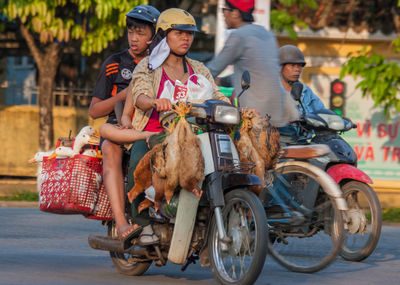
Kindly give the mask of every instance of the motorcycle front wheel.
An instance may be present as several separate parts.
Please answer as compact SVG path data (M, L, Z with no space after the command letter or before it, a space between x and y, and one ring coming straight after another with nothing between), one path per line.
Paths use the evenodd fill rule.
M346 226L344 242L340 254L345 259L351 261L360 261L368 257L375 249L379 240L382 226L382 212L380 203L374 190L367 184L357 181L349 181L341 186L345 198L349 209L347 213L348 224Z
M277 212L271 213L266 208L268 218L274 218L275 221L281 216L282 222L268 222L270 238L268 244L268 248L269 252L279 264L292 271L304 273L312 273L321 270L333 262L336 258L341 248L344 235L343 213L339 208L334 198L326 194L323 188L324 183L323 179L330 179L327 174L307 163L296 162L294 165L287 164L283 166L278 166L274 171L280 174L282 179L286 179L285 183L285 189L279 191L285 191L293 197L300 204L304 204L311 203L306 201L311 193L310 185L314 185L312 188L315 193L315 201L312 205L307 207L309 214L302 214L300 209L295 209L289 205L291 214L297 218L292 220L288 219L288 213L282 212Z
M222 284L253 284L257 279L262 270L266 258L267 248L265 241L268 237L265 212L259 199L247 189L236 189L225 195L225 205L222 211L222 217L223 223L229 242L222 242L219 236L215 218L214 216L210 226L208 241L208 248L212 270L216 280Z
M141 262L137 261L132 255L118 252L110 252L109 253L112 261L117 270L122 274L132 276L139 276L145 273L148 269L152 263L151 261ZM108 236L113 238L117 238L117 233L114 221L108 225Z

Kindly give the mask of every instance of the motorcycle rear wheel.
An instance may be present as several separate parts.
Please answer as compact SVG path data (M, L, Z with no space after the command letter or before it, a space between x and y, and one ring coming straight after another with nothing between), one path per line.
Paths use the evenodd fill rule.
M122 274L132 276L139 276L144 274L152 264L152 261L141 262L132 261L132 255L122 253L109 251L112 262L118 271ZM114 221L108 225L108 235L112 237L117 237L116 229Z
M343 258L349 261L361 261L368 257L375 249L380 238L382 223L382 212L380 203L374 190L367 184L357 181L349 181L341 186L345 198L350 211L355 211L356 215L359 211L366 219L367 224L364 232L351 234L348 229L345 232L345 236L342 248L340 254Z
M295 223L269 223L269 228L270 238L268 241L268 248L269 252L279 264L291 271L305 273L312 273L321 270L333 262L336 258L341 248L344 236L343 213L339 209L334 199L325 193L322 188L324 176L313 172L311 166L307 167L308 164L300 165L286 165L281 167L278 165L275 171L294 180L287 181L291 188L301 190L305 188L308 183L317 183L319 186L318 194L314 207L309 209L313 213L308 217L304 216L303 222L296 221ZM304 191L297 191L298 195L303 195ZM268 218L273 216L267 212ZM299 211L293 213L295 216Z
M257 279L262 270L265 260L267 252L267 248L265 241L268 237L265 212L259 199L247 189L237 189L232 191L225 195L225 205L222 212L223 223L226 231L226 235L231 239L230 243L222 243L219 236L216 224L215 217L213 217L209 233L208 242L208 250L212 269L215 279L222 284L253 284Z

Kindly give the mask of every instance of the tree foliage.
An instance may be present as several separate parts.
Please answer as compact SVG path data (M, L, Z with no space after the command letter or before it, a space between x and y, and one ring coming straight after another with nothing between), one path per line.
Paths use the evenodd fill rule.
M388 59L384 56L376 53L372 50L368 50L365 46L360 51L353 53L349 53L347 57L348 61L343 65L340 76L342 78L347 74L352 75L354 79L359 78L362 80L357 84L356 88L360 88L363 97L370 96L374 102L374 107L382 107L387 118L400 111L400 97L399 93L400 79L400 68L397 62ZM400 53L400 36L391 43L395 53ZM400 0L399 0L397 4L400 8Z
M356 80L359 76L362 80L357 84L356 88L360 88L363 97L370 96L374 102L374 107L383 107L385 115L389 117L392 113L400 111L400 98L398 95L398 87L400 83L400 68L397 61L387 60L385 56L376 53L372 50L367 50L365 45L363 49L357 52L352 52L347 55L348 61L343 65L340 76L342 78L347 74L352 75ZM399 40L398 40L393 43L398 44Z
M14 21L20 25L20 31L36 61L39 73L39 96L38 100L39 110L39 149L48 151L52 146L54 141L53 120L52 110L53 106L52 93L55 86L54 81L64 48L77 43L81 43L81 53L87 55L100 52L107 47L109 42L122 36L125 28L125 14L135 6L147 3L145 0L26 0L2 0L0 4L0 14L3 13L9 21Z
M9 0L0 5L2 12L11 20L18 19L27 26L29 30L38 35L39 35L40 43L44 44L56 41L62 43L66 43L72 40L82 40L81 49L82 54L89 55L94 52L98 53L107 47L109 42L121 37L124 32L125 22L125 14L136 5L143 4L147 0L109 0L105 1L97 0Z
M400 97L399 93L400 75L400 69L397 62L392 60L388 60L385 56L375 53L374 50L369 50L365 47L357 52L352 52L347 55L347 62L343 65L340 76L342 78L347 74L352 75L355 79L360 78L361 80L356 87L360 89L363 97L370 96L374 102L376 107L382 107L386 116L388 117L395 112L400 112ZM281 32L286 30L290 37L296 41L297 35L294 27L306 28L308 24L312 28L321 28L326 27L327 19L335 7L333 2L325 1L303 0L271 0L273 9L270 15L272 28L277 31ZM393 14L393 22L398 34L400 34L400 17L394 5L400 6L400 0L396 1L389 1L381 6L385 6L386 12ZM309 20L304 22L295 16L301 14L303 9L309 10L309 8L314 9L318 8L320 12L320 20L313 22ZM400 52L400 35L392 44L393 50L398 53ZM353 1L353 6L348 7L359 6L359 2ZM321 12L325 11L323 18ZM370 30L374 30L372 26ZM317 6L316 2L320 3Z
M297 34L294 28L296 26L301 28L305 28L307 27L306 23L298 18L292 14L286 11L279 9L271 9L270 14L270 18L271 28L276 31L281 32L286 31L293 40L297 40ZM274 2L279 2L280 6L287 7L285 8L293 7L296 9L302 9L306 7L310 7L312 9L316 9L318 4L313 0L277 0Z

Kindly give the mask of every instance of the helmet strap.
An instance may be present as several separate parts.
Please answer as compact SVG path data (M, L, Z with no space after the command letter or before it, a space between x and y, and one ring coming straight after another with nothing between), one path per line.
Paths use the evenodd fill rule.
M150 52L163 40L165 36L164 31L160 30L152 37L151 41L151 45L150 43L149 48Z
M186 59L185 57L187 53L186 53L182 55L180 55L176 53L171 50L170 53L177 57L181 57L182 59L184 73L187 73L188 72L186 63Z

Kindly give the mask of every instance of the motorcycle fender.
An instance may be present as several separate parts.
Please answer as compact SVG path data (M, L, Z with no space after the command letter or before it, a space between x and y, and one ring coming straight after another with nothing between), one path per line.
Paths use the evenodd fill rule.
M312 164L300 161L292 160L294 161L289 161L281 162L277 164L276 169L280 169L286 166L295 166L297 165L309 170L309 171L322 178L320 182L325 192L336 200L339 210L348 210L346 201L343 196L343 193L336 182L323 170Z
M336 164L328 169L327 172L332 178L335 182L339 184L343 179L349 179L358 181L369 184L373 184L372 180L369 176L359 169L351 165L347 164Z
M210 208L213 209L216 207L224 207L224 193L229 190L243 187L252 186L263 185L262 181L258 176L250 174L242 173L232 173L214 172L206 177L205 184L205 188L210 205Z
M261 180L257 175L242 173L225 173L222 177L222 188L224 191L239 187L256 186L263 185L262 181Z
M184 264L187 258L190 244L196 219L197 211L199 200L194 194L184 189L180 189L179 201L175 223L172 237L168 254L168 261L177 264Z

